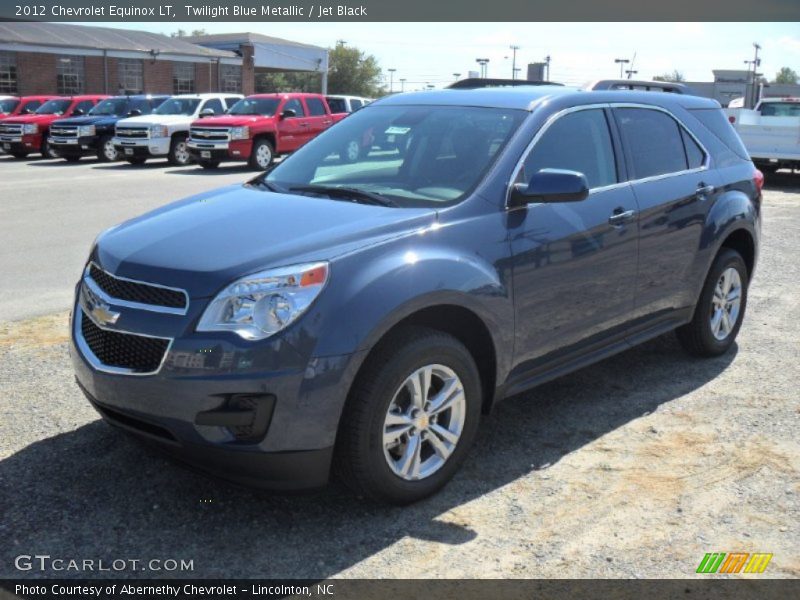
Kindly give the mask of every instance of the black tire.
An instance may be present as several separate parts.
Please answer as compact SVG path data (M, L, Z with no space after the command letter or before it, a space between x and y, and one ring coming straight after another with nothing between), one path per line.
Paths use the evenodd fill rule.
M176 134L172 139L169 152L167 158L169 164L175 166L185 166L190 164L193 160L186 147L187 136L184 134Z
M58 156L53 152L47 139L46 134L40 147L40 153L42 158L49 159L58 158Z
M270 140L263 138L255 140L248 160L248 164L250 168L261 171L265 170L273 163L275 156L275 152L274 147ZM265 164L260 164L261 156L268 156L269 158ZM259 152L263 153L260 156Z
M707 357L718 356L727 352L734 342L742 323L746 308L749 280L747 266L739 253L729 248L723 248L716 257L710 269L694 312L692 321L676 330L676 335L683 348L689 353L696 356ZM725 338L720 340L713 333L711 323L714 292L722 273L731 267L737 271L741 282L741 297L738 315L730 331Z
M465 346L452 336L435 330L419 327L409 327L381 342L368 358L351 390L342 417L336 447L334 468L338 477L357 494L382 502L398 505L403 505L418 501L438 491L453 477L463 461L476 435L481 412L482 394L479 372L473 358ZM391 469L384 455L383 440L384 421L396 392L408 377L418 369L430 364L438 364L450 368L462 382L466 401L465 418L461 435L452 453L440 468L425 478L411 481L402 478Z
M147 159L144 157L131 157L133 158L129 158L125 159L129 164L134 165L144 165Z
M27 157L28 156L28 152L11 152L10 154L16 159L23 159Z
M218 168L220 164L220 161L215 161L201 160L200 162L199 160L199 165L204 169L208 169L210 170Z
M80 161L82 156L78 155L66 155L61 157L68 162L72 163L76 163Z
M120 156L120 152L111 144L112 136L103 136L99 141L97 152L97 159L101 162L113 162L119 160ZM106 148L107 144L110 148L107 153ZM110 149L113 149L113 156L111 156L112 153Z

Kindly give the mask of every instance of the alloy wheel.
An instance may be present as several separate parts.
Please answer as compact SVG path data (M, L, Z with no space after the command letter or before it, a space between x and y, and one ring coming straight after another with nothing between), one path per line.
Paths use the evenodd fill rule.
M256 159L258 164L260 168L264 169L268 168L272 160L272 152L267 144L259 145L256 151Z
M103 146L103 153L105 157L108 161L116 161L118 158L118 153L113 144L112 140L107 140Z
M742 292L741 278L738 271L732 266L723 271L714 289L710 321L711 331L715 338L720 341L726 339L736 325L740 312Z

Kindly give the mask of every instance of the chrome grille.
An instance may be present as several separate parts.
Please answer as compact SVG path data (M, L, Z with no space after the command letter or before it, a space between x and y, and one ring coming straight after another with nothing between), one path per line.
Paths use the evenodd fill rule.
M190 134L191 139L196 142L207 142L230 141L230 128L198 127L191 127Z
M69 138L78 138L78 126L57 126L55 125L50 128L50 136Z
M168 309L164 312L174 312L180 314L184 314L188 306L188 296L183 290L117 277L110 274L100 268L92 262L87 269L88 278L112 301L116 300L135 305L147 305L139 308L154 310Z
M21 124L6 124L4 125L0 124L0 134L13 135L22 135L23 125Z
M146 127L116 127L116 135L118 138L129 139L145 139L149 137L149 129Z

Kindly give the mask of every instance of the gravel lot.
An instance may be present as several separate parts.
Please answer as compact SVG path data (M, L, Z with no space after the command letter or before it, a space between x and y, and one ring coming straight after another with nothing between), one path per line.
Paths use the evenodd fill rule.
M800 235L800 175L772 177L765 199L762 254L738 344L727 356L698 362L683 354L669 335L503 403L483 423L477 444L460 475L438 496L406 509L375 507L334 486L309 495L281 496L243 489L184 470L100 422L74 385L67 358L65 301L77 273L73 264L46 305L57 312L31 319L0 322L0 540L0 577L78 575L74 572L18 572L13 557L23 554L82 559L192 559L195 571L167 574L176 577L548 577L691 577L706 551L774 552L767 573L773 577L800 577L800 406L797 393L800 358L800 274L796 245ZM141 190L160 190L151 203L246 176L237 168L215 178L178 176L175 169L145 168L146 177L123 175L120 167L110 166L116 178L88 182L52 219L66 219L80 204L104 211L96 226L145 209ZM0 163L0 233L6 241L0 261L1 272L34 264L30 256L11 257L9 247L33 242L18 227L60 228L48 221L43 194L52 194L52 185L33 180L23 188L6 180L7 165ZM46 254L60 252L64 242L80 264L92 236L53 238ZM23 192L36 211L23 213L8 188ZM6 314L15 314L4 283L0 304ZM107 198L107 184L125 188L122 197ZM166 574L125 571L122 576L162 576ZM74 168L80 173L99 168L87 165Z

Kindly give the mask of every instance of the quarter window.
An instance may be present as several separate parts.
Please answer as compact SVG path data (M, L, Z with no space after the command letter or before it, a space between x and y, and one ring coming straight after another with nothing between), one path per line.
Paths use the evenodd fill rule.
M633 179L639 179L683 171L688 168L686 153L679 124L671 117L664 112L643 108L619 108L615 110L623 138L629 151L634 170Z
M173 90L175 94L195 93L195 67L193 63L179 62L175 62L173 68Z
M142 60L136 59L124 59L120 58L117 62L119 85L120 92L124 94L135 94L142 93L144 88L143 81L143 64Z
M310 116L322 116L326 114L324 106L321 100L317 98L306 98L306 103Z
M604 112L600 109L587 109L567 114L557 119L545 132L535 145L523 163L522 182L527 182L539 170L549 168L573 170L584 174L590 188L597 188L617 183L616 164L612 142L607 121Z
M11 52L0 52L0 93L11 94L16 94L18 89L17 82L17 77L16 54Z
M64 95L72 95L81 94L84 90L85 73L84 64L84 57L80 56L58 56L56 70L57 74L57 93Z

